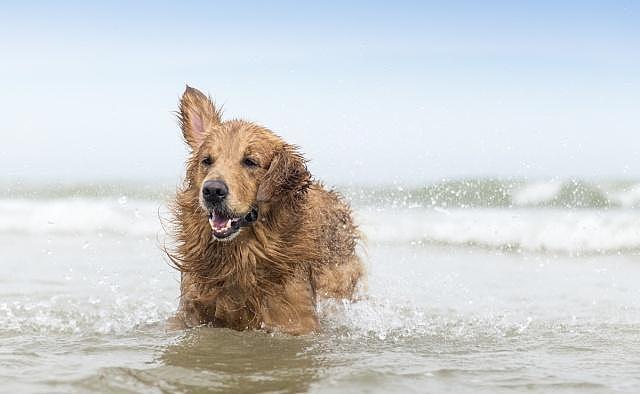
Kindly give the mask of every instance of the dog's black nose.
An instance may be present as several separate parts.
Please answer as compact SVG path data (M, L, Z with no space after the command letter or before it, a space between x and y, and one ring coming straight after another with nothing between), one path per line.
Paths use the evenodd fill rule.
M211 181L206 181L203 185L202 193L205 200L214 201L222 201L228 194L228 188L224 181L216 180L209 180Z

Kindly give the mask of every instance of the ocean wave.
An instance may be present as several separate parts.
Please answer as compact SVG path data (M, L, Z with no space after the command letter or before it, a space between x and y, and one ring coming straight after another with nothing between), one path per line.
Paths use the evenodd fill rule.
M407 245L435 244L457 246L473 246L508 251L553 252L577 255L600 253L616 253L640 250L640 211L632 209L601 210L589 209L551 209L517 208L506 209L490 208L447 209L438 207L425 208L417 206L407 208L395 207L361 206L356 209L357 220L368 242ZM165 204L144 200L129 200L121 197L113 199L0 200L0 234L29 235L61 235L76 236L85 234L158 238L166 235L162 225L163 218L170 217Z
M551 210L519 209L454 209L450 210L413 208L415 209L372 209L365 213L359 215L363 231L369 242L418 245L431 244L458 246L473 246L519 252L549 252L576 255L589 254L617 253L640 250L640 212L633 210Z
M160 217L166 210L161 203L144 200L130 200L123 195L117 198L103 199L69 198L42 200L14 199L0 200L0 233L21 234L79 234L94 233L98 234L105 233L140 236L151 236L161 232Z
M391 188L345 188L346 193L353 202L359 205L369 205L403 207L478 208L511 208L515 207L569 209L640 208L640 184L633 182L591 182L580 180L530 180L467 179L469 180L444 181L420 187L410 187L398 186Z
M420 189L373 189L361 188L344 190L358 216L357 220L369 242L408 245L434 244L465 247L470 246L518 252L550 252L576 255L600 253L623 253L640 250L640 210L636 209L640 200L640 184L626 183L591 184L579 181L545 181L515 182L484 180L439 183ZM84 234L162 238L166 233L162 226L163 220L170 217L166 202L168 198L149 197L133 191L132 195L114 193L97 196L69 195L62 193L66 197L30 198L25 195L0 198L0 234L31 235L64 235L75 236Z

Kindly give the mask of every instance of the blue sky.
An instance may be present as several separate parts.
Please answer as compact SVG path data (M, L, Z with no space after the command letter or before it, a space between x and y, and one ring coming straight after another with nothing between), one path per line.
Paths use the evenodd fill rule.
M3 5L0 15L0 49L1 123L0 178L39 180L175 179L181 174L185 151L172 113L186 82L210 94L225 106L227 117L243 117L262 123L303 148L316 175L332 183L422 183L444 178L479 176L640 178L640 2L538 2L333 2L240 2L106 2L97 5L80 2L18 2Z

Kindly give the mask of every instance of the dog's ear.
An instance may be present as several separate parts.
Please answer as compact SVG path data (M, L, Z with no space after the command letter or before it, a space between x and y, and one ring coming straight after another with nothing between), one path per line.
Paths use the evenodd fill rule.
M210 97L205 96L202 92L187 85L179 104L179 112L178 117L185 140L193 150L197 149L203 141L207 130L211 126L221 123L220 111L216 107Z
M311 182L311 177L306 165L306 161L294 146L285 144L282 148L277 151L273 159L258 188L257 197L257 202L267 202L273 200L277 200L286 195L293 195L305 193Z

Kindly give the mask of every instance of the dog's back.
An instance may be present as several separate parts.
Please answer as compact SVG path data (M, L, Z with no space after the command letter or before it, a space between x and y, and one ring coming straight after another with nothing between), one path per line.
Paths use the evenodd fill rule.
M364 268L355 251L360 240L360 233L353 221L350 207L336 191L326 191L322 185L316 183L310 188L309 197L309 231L319 235L317 248L324 252L314 271L317 296L321 297L354 300L356 288L364 273Z

